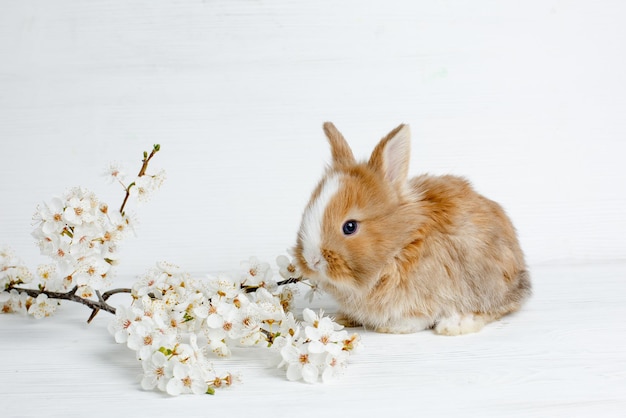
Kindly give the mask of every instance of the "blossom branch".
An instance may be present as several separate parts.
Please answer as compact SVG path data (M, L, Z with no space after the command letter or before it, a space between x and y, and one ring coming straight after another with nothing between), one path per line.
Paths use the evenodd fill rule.
M58 292L41 289L34 289L24 288L9 284L7 292L13 289L19 292L22 292L35 299L42 294L46 295L49 299L66 300L82 304L90 308L92 312L87 321L88 324L94 319L101 310L103 310L114 315L116 312L116 308L107 303L108 299L112 296L117 294L124 293L131 294L133 289L127 288L118 288L109 290L103 293L96 290L97 301L79 296L77 295L78 285L66 292ZM277 282L275 285L280 286L302 282L302 277L294 278L293 277ZM263 286L240 286L245 293L253 293ZM150 298L155 298L152 294Z
M93 310L92 314L87 322L90 323L100 309L115 315L116 308L110 305L106 301L115 294L122 293L130 293L132 289L122 288L110 290L106 292L96 301L82 297L77 295L78 285L66 292L60 292L50 291L43 289L30 289L9 285L6 291L15 290L19 292L24 293L33 298L37 298L39 295L43 294L51 299L62 300L66 300L79 303L89 307Z
M77 295L78 285L66 292L60 292L50 291L43 289L31 289L18 287L10 283L6 291L14 290L24 293L33 298L37 298L41 293L51 299L62 300L66 300L82 304L93 310L87 321L89 324L101 310L115 315L117 309L106 302L111 296L122 293L132 294L132 289L128 288L118 288L109 290L103 293L96 291L97 301L79 296ZM275 283L279 287L285 285L298 283L303 281L302 277L294 278L292 277ZM245 293L253 293L263 286L240 286ZM152 294L151 298L155 298ZM269 333L265 336L269 336Z
M206 281L198 280L171 263L160 262L130 288L103 289L113 275L111 268L115 263L118 242L132 230L133 222L124 212L131 195L144 202L164 181L165 173L147 174L148 164L161 148L155 143L151 152L144 152L141 167L135 180L125 187L124 173L113 163L106 172L110 180L117 181L122 185L125 195L118 213L110 213L107 205L88 190L78 187L72 189L63 196L38 207L33 219L39 224L33 233L43 254L52 257L61 268L49 263L37 267L37 276L44 281L35 281L32 273L10 249L0 248L0 313L25 311L36 318L49 317L64 300L82 304L91 309L89 324L101 310L116 315L108 328L118 343L124 343L137 354L144 372L141 383L143 389L158 389L172 395L184 393L213 394L215 389L230 385L238 378L230 374L218 375L206 355L211 352L219 356L229 356L232 346L257 346L262 344L277 353L282 360L278 367L285 369L288 380L325 381L337 374L344 368L348 354L360 343L357 334L351 336L330 318L306 309L302 313L303 321L297 321L293 311L294 289L287 285L301 283L311 288L305 296L311 300L319 287L302 276L297 266L285 255L276 258L282 280L276 281L269 264L252 257L241 263L242 271L234 277L223 274L208 277ZM113 307L108 301L112 295L129 292L132 300L130 306Z
M132 290L129 288L120 288L116 289L112 289L102 294L97 289L96 293L99 303L105 306L111 306L106 303L107 299L115 294L122 293L132 293ZM91 322L99 312L101 308L97 307L98 308L94 308L90 316L87 321L87 323L91 323ZM113 308L113 311L106 311L115 314L115 308Z
M160 149L160 144L155 144L150 154L144 151L144 157L142 161L142 165L140 170L138 174L138 178L144 176L147 170L149 162ZM133 182L125 188L126 194L123 201L119 211L123 216L125 207L130 196L130 192L131 188L135 186L135 182Z
M293 278L295 277L290 277L290 278L280 281L276 282L276 286L281 286L289 284L295 284L303 281L303 277ZM259 288L264 287L260 285L252 286L246 286L242 285L241 288L245 293L251 293L256 292Z

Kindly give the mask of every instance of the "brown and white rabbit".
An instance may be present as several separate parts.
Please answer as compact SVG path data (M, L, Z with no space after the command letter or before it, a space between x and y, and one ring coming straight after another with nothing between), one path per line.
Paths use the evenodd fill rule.
M345 325L362 325L380 332L395 333L410 333L433 327L438 334L455 335L479 331L485 324L518 310L531 293L531 283L513 225L500 205L476 193L467 181L461 177L423 175L409 179L410 131L408 125L399 125L378 143L367 162L357 162L345 139L332 123L328 122L323 126L332 150L332 162L314 191L304 212L294 252L296 262L306 277L319 283L321 287L335 297L340 306L339 316Z

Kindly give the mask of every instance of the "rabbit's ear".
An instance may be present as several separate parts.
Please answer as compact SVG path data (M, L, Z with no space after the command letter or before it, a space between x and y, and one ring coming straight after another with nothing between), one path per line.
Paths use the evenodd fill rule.
M383 175L383 177L393 185L401 189L406 187L410 157L410 130L409 125L401 124L384 137L378 144L372 153L368 165Z
M343 136L331 122L324 122L323 127L324 131L328 139L331 149L333 162L332 163L333 167L337 168L340 167L344 167L354 165L356 162L351 149Z

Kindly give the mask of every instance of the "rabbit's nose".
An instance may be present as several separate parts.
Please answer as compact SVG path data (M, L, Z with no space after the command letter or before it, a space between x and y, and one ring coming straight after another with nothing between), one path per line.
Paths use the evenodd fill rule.
M311 256L306 258L309 268L314 271L319 271L319 270L321 266L322 259L321 255L317 254Z

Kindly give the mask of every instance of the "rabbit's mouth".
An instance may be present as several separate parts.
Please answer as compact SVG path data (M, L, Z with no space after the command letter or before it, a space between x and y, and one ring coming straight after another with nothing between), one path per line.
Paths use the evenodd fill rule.
M325 280L320 276L325 276L326 265L326 261L322 255L321 252L312 250L309 248L302 248L302 244L295 247L295 260L304 277L311 280L320 281Z

